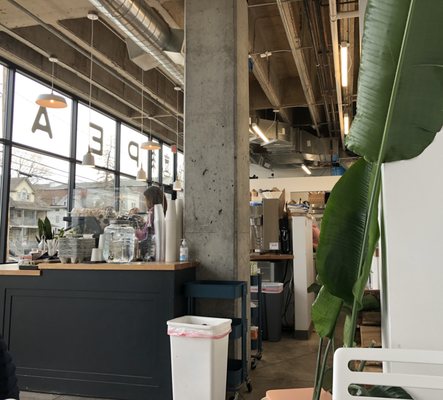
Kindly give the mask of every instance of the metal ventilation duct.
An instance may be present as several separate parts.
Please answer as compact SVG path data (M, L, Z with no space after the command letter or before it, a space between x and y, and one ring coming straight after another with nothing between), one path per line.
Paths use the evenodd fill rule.
M182 42L161 18L150 9L146 7L138 0L89 0L91 4L95 7L106 17L122 30L127 37L143 50L151 56L158 62L161 69L177 83L182 86L184 85L184 75L183 68L175 64L163 51L180 51Z

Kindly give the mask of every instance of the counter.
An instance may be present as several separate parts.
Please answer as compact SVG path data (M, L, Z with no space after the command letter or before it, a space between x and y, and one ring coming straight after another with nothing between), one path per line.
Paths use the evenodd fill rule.
M20 270L17 263L12 263L14 264L0 264L0 276L40 276L41 274L40 270Z
M77 264L44 264L39 265L40 270L24 270L0 268L0 317L1 331L13 357L20 388L31 391L77 395L99 398L111 398L132 400L147 399L172 400L169 339L165 321L186 314L186 301L183 290L184 282L195 280L195 263Z

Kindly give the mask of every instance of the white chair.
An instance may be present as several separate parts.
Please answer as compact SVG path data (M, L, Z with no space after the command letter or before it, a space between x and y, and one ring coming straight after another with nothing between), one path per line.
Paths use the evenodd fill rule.
M353 396L348 391L349 385L353 384L370 385L395 386L404 388L407 392L410 387L415 393L417 389L432 389L433 398L438 399L443 399L443 351L399 349L357 348L340 348L334 353L333 386L333 400L354 400L362 398ZM349 368L349 362L355 360L377 361L388 362L395 362L395 372L363 372L351 371ZM410 393L415 400L430 400L429 394L418 397L418 394ZM404 365L410 364L410 367L403 372L398 372L400 369L399 364ZM384 400L378 397L364 397L365 400ZM425 365L438 365L441 367L433 367L434 371L429 372L430 368ZM434 372L435 368L439 368L438 372ZM426 368L426 374L423 369Z

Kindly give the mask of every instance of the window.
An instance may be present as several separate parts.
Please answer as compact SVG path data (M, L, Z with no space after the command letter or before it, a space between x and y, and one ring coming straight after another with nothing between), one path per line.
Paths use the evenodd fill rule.
M184 182L184 154L179 152L177 154L177 180Z
M146 212L146 206L143 193L147 189L147 184L144 182L142 182L131 179L121 177L119 195L120 213L126 213L132 209L137 208L139 212Z
M20 194L20 200L25 201L29 200L30 197L27 191L25 190L27 189L23 189Z
M3 130L5 118L6 100L7 89L6 85L8 74L8 69L6 68L2 65L0 65L0 108L1 106L0 115L0 137L4 137Z
M63 224L57 224L54 212L51 207L54 196L62 198L67 196L68 190L69 163L59 159L12 147L10 198L9 204L10 210L9 215L14 216L9 222L9 260L15 260L19 255L28 253L33 248L38 245L35 238L38 234L38 219L48 217L54 228L60 228ZM62 209L62 214L66 213L66 209Z
M161 155L160 150L156 151L151 151L151 171L152 181L156 182L160 182L160 176L159 159Z
M162 149L162 183L166 185L169 185L173 183L173 154L171 149L170 146L163 144Z
M91 109L83 104L79 104L78 109L77 144L77 159L81 161L89 146L94 156L96 166L98 166L113 170L115 169L115 163L116 121L95 110Z
M121 129L120 159L120 171L126 174L135 176L140 167L147 171L148 152L140 147L142 143L147 141L147 137L139 132L122 124Z
M63 109L51 109L38 106L35 101L39 94L50 92L49 88L17 72L16 77L14 103L13 132L13 141L39 149L56 152L58 155L69 156L70 146L71 119L72 109L72 101L63 94L54 91L56 94L63 95L66 99L68 107Z
M115 177L114 173L108 171L100 170L96 168L84 167L80 165L77 165L76 170L76 176L74 198L74 207L79 214L79 215L83 215L80 209L91 208L89 209L103 210L109 207L115 209Z

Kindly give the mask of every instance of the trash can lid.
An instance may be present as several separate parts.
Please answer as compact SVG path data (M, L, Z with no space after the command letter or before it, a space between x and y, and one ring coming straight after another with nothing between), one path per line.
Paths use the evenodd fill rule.
M232 320L231 319L207 317L187 315L167 321L168 329L168 335L173 336L181 336L199 338L209 338L216 339L221 338L230 333Z

